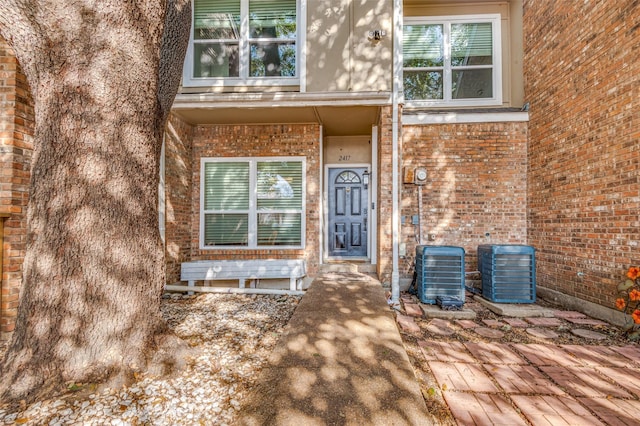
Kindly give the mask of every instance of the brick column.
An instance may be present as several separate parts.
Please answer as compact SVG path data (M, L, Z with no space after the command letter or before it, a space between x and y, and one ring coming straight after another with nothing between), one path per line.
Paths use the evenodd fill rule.
M392 264L392 251L393 237L392 224L393 214L392 191L392 162L393 156L392 147L393 143L392 136L392 106L381 108L381 113L379 127L378 162L378 198L377 215L378 213L377 273L380 280L384 285L388 286L391 284ZM400 127L399 132L399 158L401 153L401 148ZM399 120L402 113L399 111Z
M166 283L173 284L180 280L180 263L190 261L192 217L193 207L191 202L192 190L192 176L194 164L192 159L193 127L174 114L171 114L166 127L165 142L165 227Z
M14 329L20 289L22 282L22 265L26 247L26 209L27 205L34 129L34 116L33 101L26 80L12 50L4 40L0 38L0 210L5 216L3 227L2 262L0 316L0 339L8 339Z

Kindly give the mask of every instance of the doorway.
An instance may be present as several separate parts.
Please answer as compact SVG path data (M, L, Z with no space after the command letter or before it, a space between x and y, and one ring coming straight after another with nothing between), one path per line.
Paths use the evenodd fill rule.
M328 256L336 258L366 258L368 254L369 211L368 180L369 174L368 167L357 167L342 166L328 168L327 182L328 186L328 217L327 222Z

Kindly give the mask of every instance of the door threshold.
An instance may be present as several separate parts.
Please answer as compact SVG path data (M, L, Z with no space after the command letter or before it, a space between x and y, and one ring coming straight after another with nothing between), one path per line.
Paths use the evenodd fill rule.
M351 262L358 263L365 263L369 262L370 264L370 258L366 257L357 257L351 256L337 257L333 256L335 257L329 257L325 259L325 263L347 263Z

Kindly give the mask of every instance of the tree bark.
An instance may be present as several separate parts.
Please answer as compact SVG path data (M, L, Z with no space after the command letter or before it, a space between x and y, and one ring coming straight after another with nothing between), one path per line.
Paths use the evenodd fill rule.
M27 225L27 249L23 267L23 284L16 329L1 368L0 393L3 401L32 400L59 392L67 382L95 383L110 380L127 380L136 372L169 368L180 360L180 350L186 347L171 334L161 316L160 303L164 279L164 251L158 229L158 184L162 131L178 86L188 38L191 12L189 0L69 1L0 0L0 32L11 44L30 84L35 102L35 134Z

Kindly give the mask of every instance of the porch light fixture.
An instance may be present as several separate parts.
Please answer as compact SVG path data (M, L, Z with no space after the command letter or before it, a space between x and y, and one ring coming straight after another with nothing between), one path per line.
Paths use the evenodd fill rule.
M376 29L377 30L369 31L368 36L369 34L369 40L375 42L379 42L385 35L386 37L386 33L384 30Z
M370 175L369 171L365 170L363 174L363 182L366 190L366 188L368 188L369 183L369 179Z

